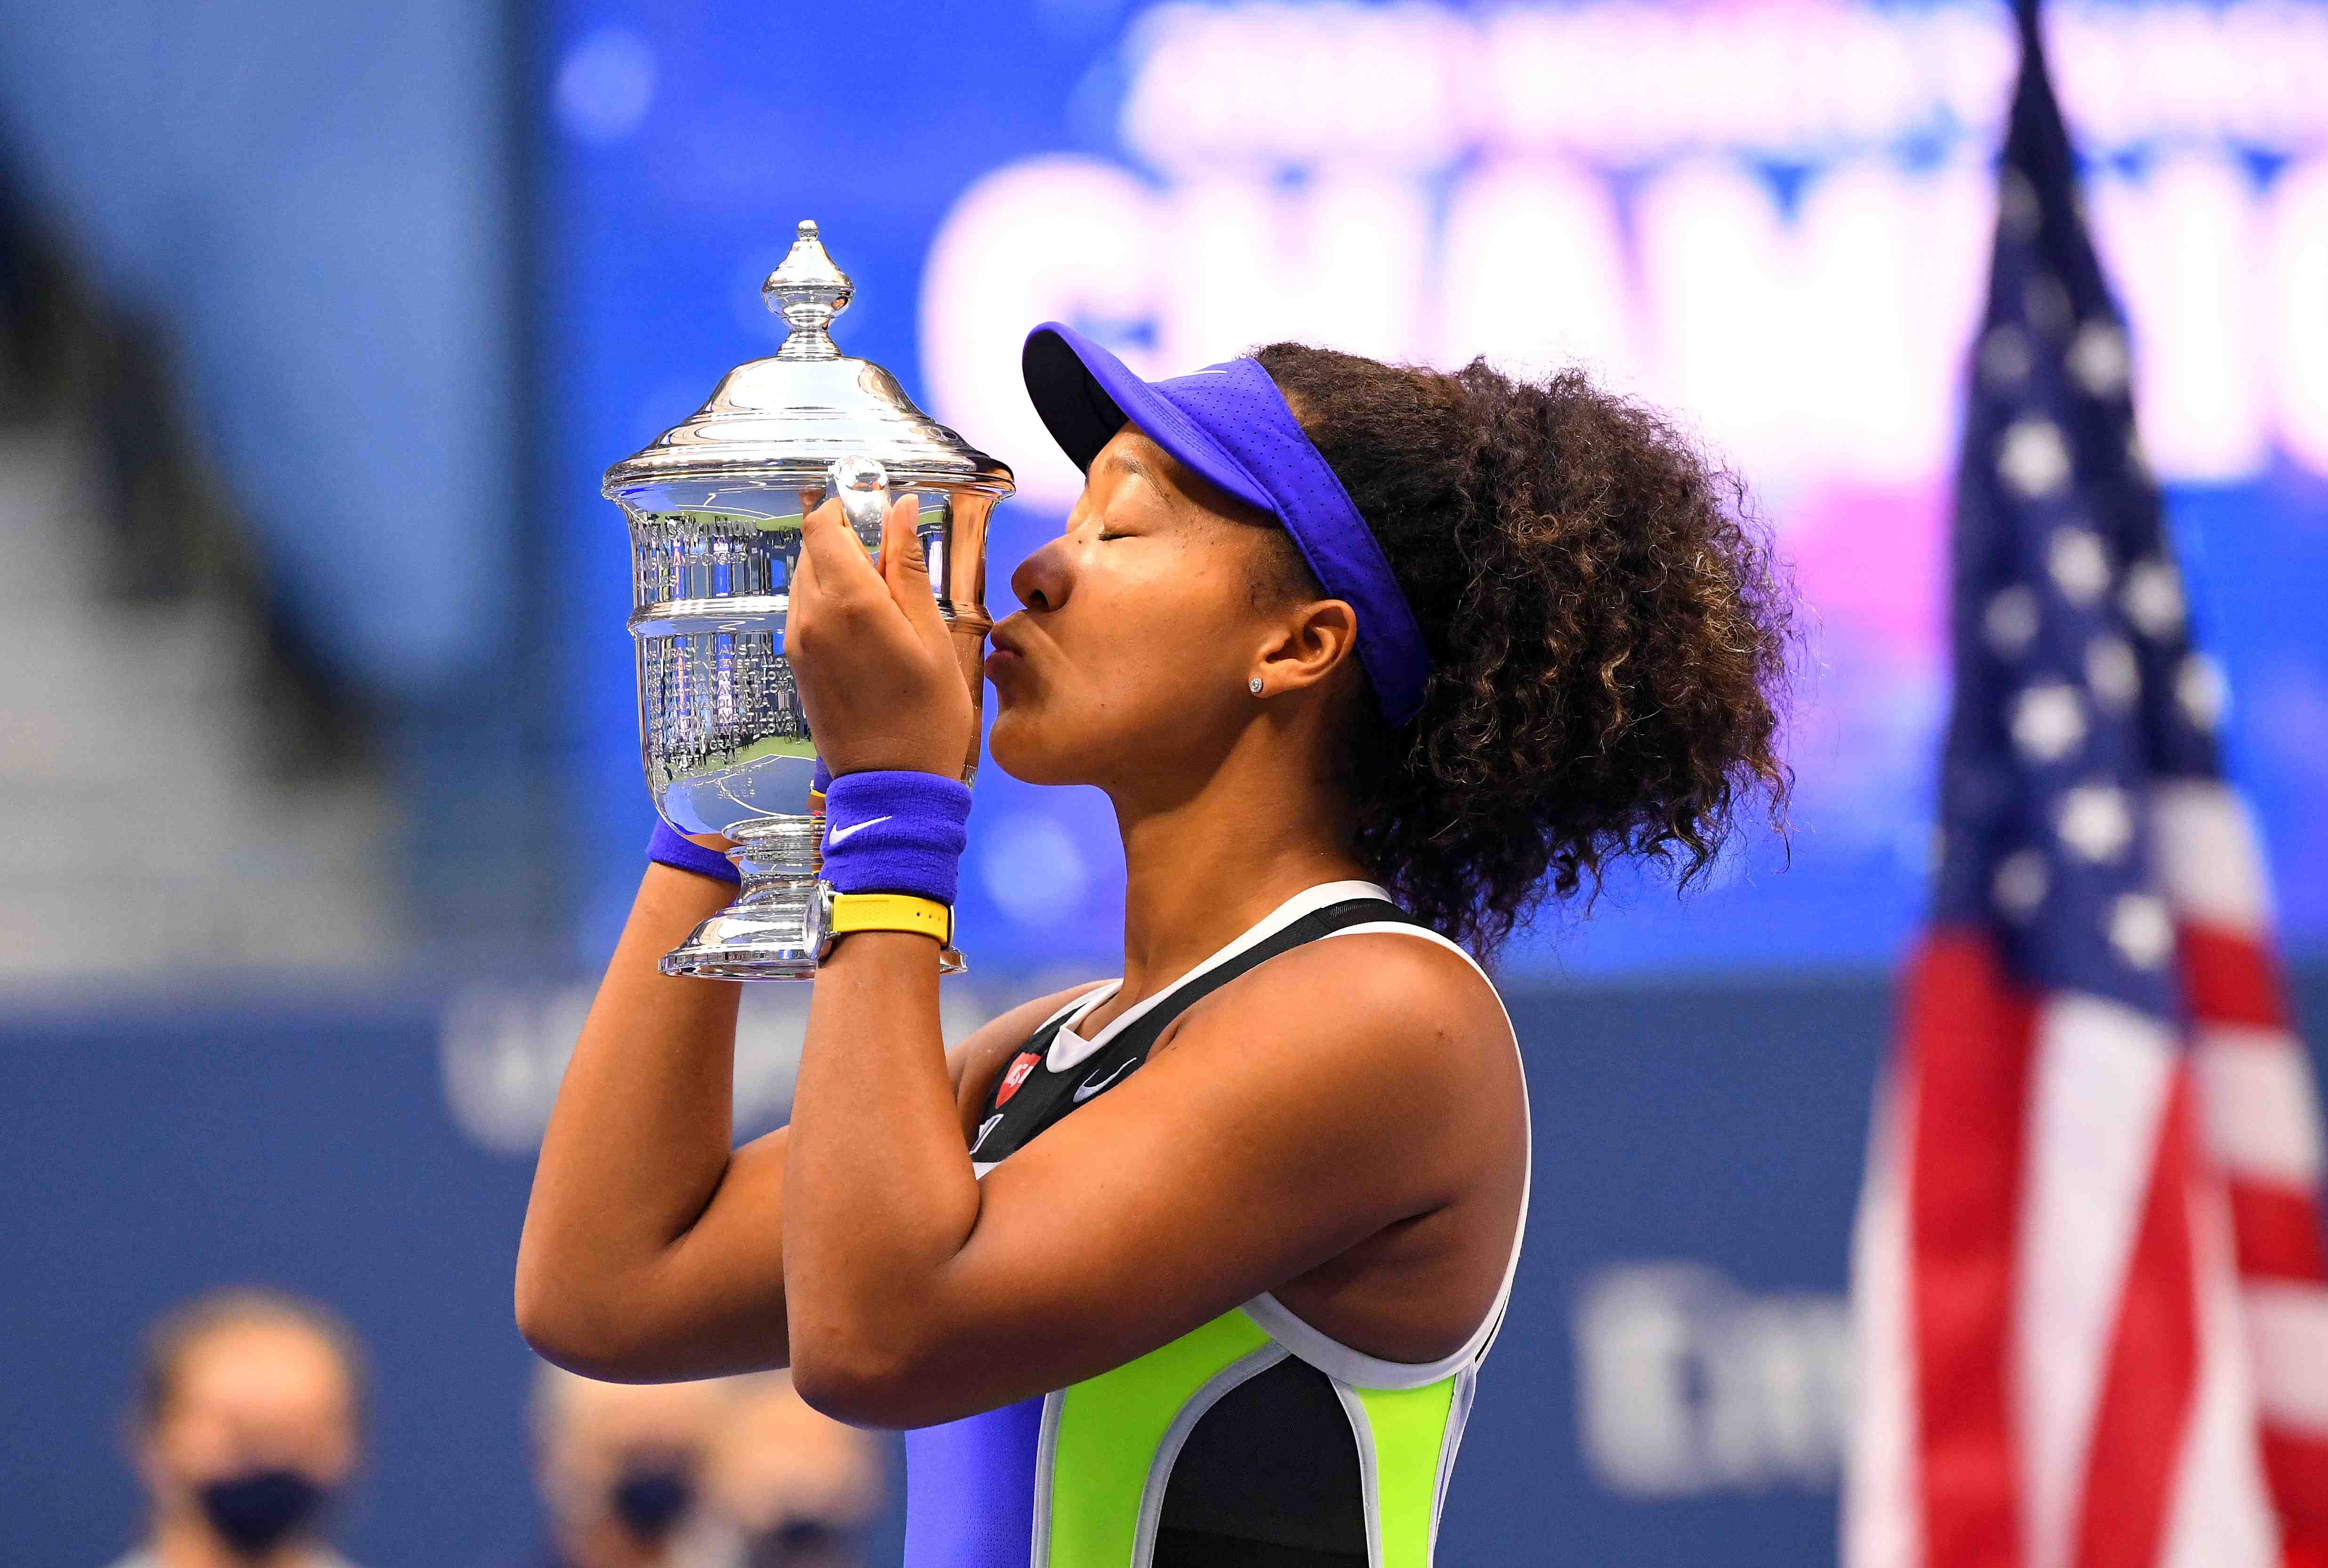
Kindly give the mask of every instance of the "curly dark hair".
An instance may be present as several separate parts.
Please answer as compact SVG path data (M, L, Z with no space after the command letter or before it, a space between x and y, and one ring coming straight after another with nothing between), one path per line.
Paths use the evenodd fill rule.
M1624 857L1679 865L1684 887L1702 874L1732 833L1741 804L1760 794L1780 830L1792 778L1777 744L1793 644L1792 593L1737 479L1654 410L1599 390L1574 370L1536 383L1503 375L1480 359L1453 375L1282 342L1255 354L1385 548L1436 663L1419 715L1392 732L1370 703L1350 738L1349 767L1357 810L1355 850L1412 914L1486 958L1550 896L1597 890L1605 866ZM1319 592L1287 535L1288 587Z

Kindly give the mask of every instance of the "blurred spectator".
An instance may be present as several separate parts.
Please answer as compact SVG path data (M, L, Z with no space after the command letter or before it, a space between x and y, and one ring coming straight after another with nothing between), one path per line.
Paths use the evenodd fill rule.
M540 1568L711 1568L721 1560L721 1531L710 1514L698 1506L709 1451L730 1408L731 1391L727 1379L650 1385L597 1383L543 1364L536 1380L532 1416L535 1469L549 1536Z
M708 1499L738 1533L740 1568L859 1568L861 1531L884 1499L883 1457L876 1438L812 1411L796 1394L787 1374L776 1373L737 1380L732 1406L711 1452L706 1480Z
M359 1460L362 1375L359 1348L350 1331L323 1308L269 1290L234 1289L205 1295L162 1318L148 1332L139 1373L132 1439L133 1457L151 1502L148 1535L116 1568L347 1568L317 1532Z

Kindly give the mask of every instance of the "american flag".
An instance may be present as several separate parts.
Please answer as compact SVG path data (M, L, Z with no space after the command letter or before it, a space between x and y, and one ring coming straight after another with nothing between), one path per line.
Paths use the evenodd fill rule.
M2224 779L2215 731L2225 702L2220 673L2191 640L2181 579L2134 431L2126 332L2083 224L2070 141L2048 80L2032 0L2022 0L2022 66L2004 148L1989 301L1975 358L1957 489L1952 605L1956 688L1941 779L1942 844L1933 924L1908 969L1897 1052L1877 1109L1853 1261L1861 1377L1842 1528L1847 1568L2264 1568L2281 1561L2328 1568L2328 1294L2316 1199L2323 1156L2314 1091L2272 956L2266 875L2248 812Z

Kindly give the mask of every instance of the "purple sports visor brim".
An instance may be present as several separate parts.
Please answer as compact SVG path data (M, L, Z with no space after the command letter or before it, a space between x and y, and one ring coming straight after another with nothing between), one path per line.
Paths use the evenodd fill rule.
M1141 379L1111 352L1062 324L1047 322L1030 332L1021 354L1024 378L1034 407L1067 455L1084 471L1127 422L1221 491L1274 517L1283 525L1328 594L1349 603L1357 615L1357 654L1386 720L1395 728L1418 712L1432 666L1425 640L1378 540L1328 465L1302 431L1276 385L1257 361L1244 357L1152 383Z

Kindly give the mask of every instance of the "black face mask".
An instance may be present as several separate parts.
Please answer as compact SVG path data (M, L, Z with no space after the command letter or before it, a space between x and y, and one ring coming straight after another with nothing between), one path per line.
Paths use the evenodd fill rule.
M668 1536L691 1506L694 1496L693 1479L687 1470L663 1464L626 1467L613 1488L610 1500L614 1513L634 1540L643 1546L653 1546Z
M268 1469L247 1471L214 1479L201 1486L197 1494L202 1510L216 1531L236 1553L248 1557L259 1558L316 1516L327 1494L322 1484L304 1473L292 1469Z
M745 1560L750 1568L833 1568L857 1561L849 1552L849 1537L817 1520L796 1520L756 1536L747 1543Z

